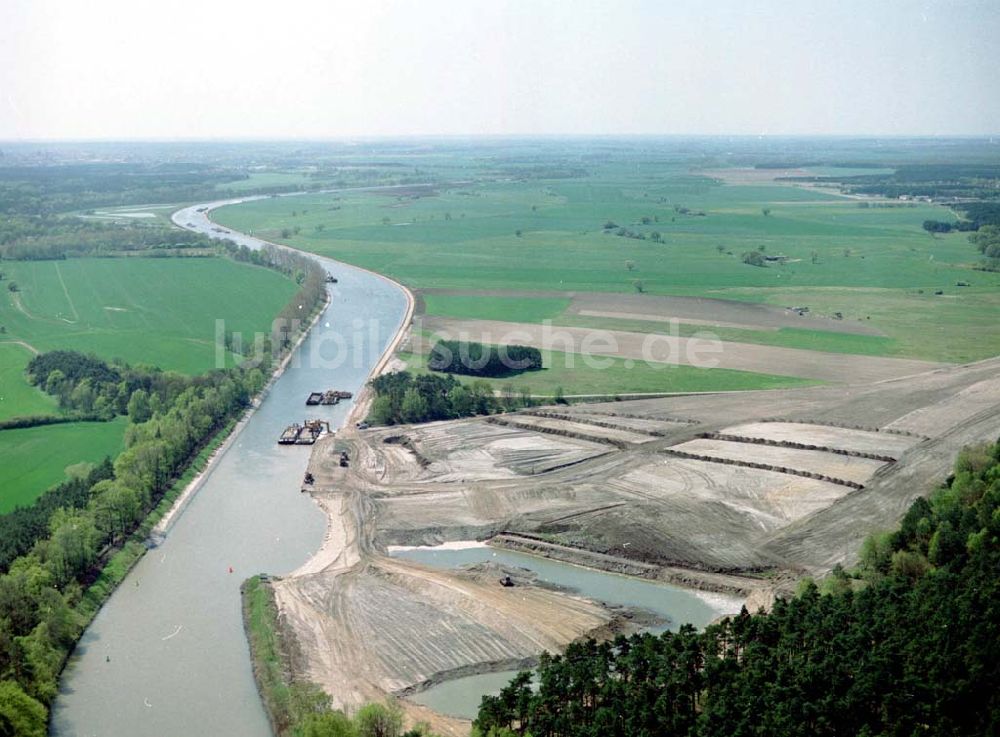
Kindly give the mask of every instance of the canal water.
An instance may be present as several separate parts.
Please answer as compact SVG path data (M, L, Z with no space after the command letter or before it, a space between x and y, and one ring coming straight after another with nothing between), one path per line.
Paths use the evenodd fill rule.
M683 624L690 623L700 628L721 615L738 611L742 601L734 597L704 593L678 587L581 567L527 554L482 546L451 545L432 547L390 548L390 555L438 568L451 568L468 564L491 562L505 566L529 569L537 575L539 581L567 588L586 597L610 604L642 608L657 614L667 622L663 626L650 628L652 632L675 631ZM518 671L504 671L470 676L440 683L408 698L442 713L471 719L475 717L483 694L497 694Z
M333 387L358 392L406 313L406 297L397 287L365 271L320 259L340 281L331 287L331 303L290 364L156 548L146 554L104 606L82 638L64 674L53 712L51 733L60 737L191 737L210 734L231 737L270 737L271 731L255 687L241 617L239 586L244 579L260 571L280 575L296 568L321 546L326 518L299 486L309 457L309 446L278 446L275 439L288 423L319 416L338 427L351 407L349 401L334 407L306 407L304 401L309 392ZM193 223L205 233L210 223L190 207L181 224ZM205 336L214 335L214 316L206 315ZM237 240L253 247L260 243L241 235Z

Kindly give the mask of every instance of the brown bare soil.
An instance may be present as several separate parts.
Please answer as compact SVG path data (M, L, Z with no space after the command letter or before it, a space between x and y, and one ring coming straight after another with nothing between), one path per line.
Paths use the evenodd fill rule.
M680 450L695 454L747 462L759 463L801 470L861 483L866 482L886 462L853 456L841 455L818 450L807 450L778 446L771 446L704 438L686 442L674 447Z
M598 293L575 294L568 311L583 316L648 320L666 322L674 319L687 324L760 330L777 330L781 328L796 328L866 335L882 335L880 331L863 322L839 320L807 313L802 315L786 307L710 298Z
M885 335L880 330L865 322L834 319L810 313L800 314L788 308L800 305L776 306L728 299L597 292L571 292L536 290L473 290L428 288L415 290L419 315L425 313L422 295L501 297L541 297L572 298L567 313L583 316L647 320L657 322L667 322L674 320L687 324L771 331L783 328L797 328L866 335Z
M489 418L357 431L349 428L315 445L310 468L317 480L313 493L330 517L327 540L312 561L274 585L284 624L301 647L293 672L323 685L337 704L348 707L389 694L404 695L450 677L529 662L543 649L558 649L580 635L609 634L622 625L615 612L593 602L533 585L529 577L510 590L497 586L498 570L440 571L385 557L386 546L479 539L578 564L749 597L753 606L766 604L805 574L822 575L839 562L850 566L866 534L893 526L916 496L928 493L946 477L961 446L1000 437L1000 358L872 384L665 398L546 408ZM447 734L462 734L468 723L440 717L403 699L411 719L427 719ZM349 451L350 467L342 469L336 461L342 448Z

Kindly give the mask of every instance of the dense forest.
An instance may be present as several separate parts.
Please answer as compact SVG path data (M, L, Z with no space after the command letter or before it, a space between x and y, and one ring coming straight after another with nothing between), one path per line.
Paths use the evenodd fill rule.
M819 183L838 183L847 191L854 194L876 195L890 198L909 197L913 198L922 197L951 200L972 200L995 201L1000 195L997 183L1000 179L1000 166L987 164L906 164L894 168L892 172L842 176L806 176L784 177L779 179L794 181L807 181Z
M483 698L475 733L485 736L636 737L774 735L984 735L1000 733L1000 443L968 449L959 456L952 480L929 499L917 498L895 532L870 537L863 547L857 571L837 570L819 586L807 581L797 597L777 602L770 613L742 613L698 632L691 626L659 636L644 634L603 643L591 641L571 645L563 655L545 655L536 671L537 688L532 688L530 671L520 674L499 696Z
M428 368L435 371L481 377L499 378L517 374L526 371L538 370L543 367L541 354L538 349L519 345L492 345L468 341L440 340L432 347L427 364Z
M215 243L205 236L169 227L165 224L118 224L97 222L70 216L10 216L0 219L0 258L8 260L37 260L87 256L106 256L139 251L148 256L163 255L200 254L203 249L214 253Z
M150 164L126 162L101 162L64 163L30 166L0 166L0 213L43 216L96 207L139 205L154 202L172 202L195 201L205 198L218 198L216 186L246 177L235 170L197 163L166 163Z
M491 414L501 411L531 406L533 400L526 391L517 392L512 385L505 386L498 397L489 383L481 380L466 384L459 382L454 376L414 375L406 371L381 374L370 382L375 396L368 420L371 424L383 425L404 424Z

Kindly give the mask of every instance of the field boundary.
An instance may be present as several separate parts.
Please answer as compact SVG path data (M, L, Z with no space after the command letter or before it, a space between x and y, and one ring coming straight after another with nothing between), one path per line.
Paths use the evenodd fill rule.
M787 417L767 417L755 421L755 422L763 423L805 424L869 432L904 436L916 438L923 441L929 439L927 436L900 429L892 428L883 428L832 422L824 420L800 419L791 419Z
M880 461L887 463L894 463L899 459L889 455L865 452L840 448L766 438L742 436L718 432L704 432L698 434L698 438L719 440L728 442L772 446L800 450L816 451Z
M863 484L853 481L808 471L770 464L714 456L683 451L671 448L660 450L660 453L681 458L728 465L732 465L761 470L769 471L813 479L847 487L857 491L865 488Z
M520 413L529 416L574 422L608 429L632 432L653 437L663 437L668 434L666 431L631 427L607 421L597 420L583 416L577 416L570 413L560 413L542 409L543 410L530 410Z
M536 432L586 441L615 447L624 450L631 449L633 444L622 440L586 434L577 431L518 423L516 418L510 418L493 415L486 417L484 421L493 424L506 427L510 427L529 432Z

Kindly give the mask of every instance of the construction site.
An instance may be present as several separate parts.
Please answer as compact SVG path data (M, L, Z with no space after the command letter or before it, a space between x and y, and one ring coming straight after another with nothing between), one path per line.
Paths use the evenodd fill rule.
M851 566L866 535L892 527L916 497L929 493L946 479L960 448L1000 437L1000 358L870 384L686 396L532 409L471 419L360 430L350 423L336 436L320 438L311 452L309 490L329 517L323 548L297 571L273 582L283 632L295 646L290 657L294 677L319 683L340 707L349 708L390 695L405 696L446 680L531 664L543 650L557 651L580 636L604 637L638 628L642 614L532 582L524 570L489 564L442 570L389 556L390 547L477 541L600 570L727 595L755 610L792 591L802 576L822 577L837 564ZM468 734L468 722L438 714L404 698L408 715L448 734Z

